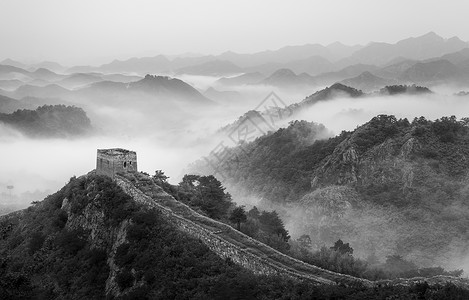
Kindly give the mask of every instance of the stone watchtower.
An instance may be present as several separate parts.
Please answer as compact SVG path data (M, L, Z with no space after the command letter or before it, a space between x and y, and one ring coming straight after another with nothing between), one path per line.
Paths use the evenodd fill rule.
M114 179L115 174L121 172L137 172L137 159L136 152L118 148L111 149L98 149L97 152L96 175L106 175Z

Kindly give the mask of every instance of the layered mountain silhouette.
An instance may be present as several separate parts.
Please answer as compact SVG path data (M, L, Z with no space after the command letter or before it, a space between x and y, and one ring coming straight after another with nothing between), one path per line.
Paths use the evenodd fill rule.
M246 73L241 75L230 77L225 77L221 78L216 81L217 84L221 84L227 86L246 85L255 84L261 82L264 78L265 80L265 75L259 72L254 72L252 73Z
M214 60L197 65L181 68L176 71L177 74L202 75L207 76L223 76L243 73L243 69L233 63L229 61L219 60Z
M155 99L159 99L161 103L168 103L168 100L178 101L188 103L204 105L210 105L214 103L205 97L198 91L190 85L179 79L163 76L146 75L143 79L134 82L126 83L104 81L95 83L87 87L77 90L76 94L82 96L104 98L111 96L123 99L133 99L138 102L139 95Z
M19 109L24 108L24 104L21 102L15 99L10 98L2 95L0 95L0 113L11 113Z
M227 103L225 104L239 102L239 101L242 97L242 96L239 92L235 91L219 91L212 87L209 87L205 92L204 90L203 95L209 99L214 100L218 103Z
M400 75L399 79L410 82L420 84L440 84L465 81L469 77L469 73L463 72L465 71L453 64L447 60L434 60L436 61L424 62L420 62L413 65Z
M398 82L395 80L382 78L374 75L370 72L366 71L355 77L344 80L340 82L343 84L365 92L370 92L378 90L382 87L392 85Z
M270 76L259 82L259 84L275 86L279 87L292 88L302 86L310 86L314 85L314 79L309 75L305 73L295 74L292 70L288 69L280 69L271 74Z
M371 43L365 46L347 46L337 42L326 46L315 44L292 46L249 54L240 54L229 51L218 55L158 56L116 60L100 66L77 66L66 69L57 63L50 62L28 65L9 59L4 60L0 70L0 80L19 80L29 84L43 86L49 83L57 83L69 89L77 88L95 82L107 80L125 82L136 81L135 75L142 76L149 74L181 75L185 74L205 76L231 77L238 74L240 78L231 82L224 79L218 82L228 85L251 84L267 79L277 86L274 79L261 78L258 73L273 74L278 71L287 69L304 78L298 80L309 81L305 75L314 77L314 84L318 87L328 85L358 76L364 72L368 72L378 77L395 80L400 84L420 84L431 85L457 81L456 84L465 85L465 79L469 72L469 45L456 37L445 39L432 32L421 36L409 38L394 43ZM420 65L404 74L410 68L416 63L429 63L440 60L445 60L456 66L460 71L442 63L424 66ZM66 78L55 72L62 72L72 77ZM362 85L369 88L373 87L373 82ZM12 84L4 84L10 90Z
M459 38L455 37L449 39L445 39L439 36L435 32L431 32L419 37L411 38L402 40L394 44L382 43L372 43L351 55L347 60L357 63L366 63L370 64L381 65L386 63L397 57L404 57L408 59L421 60L427 59L458 51L469 46L467 42L463 42Z

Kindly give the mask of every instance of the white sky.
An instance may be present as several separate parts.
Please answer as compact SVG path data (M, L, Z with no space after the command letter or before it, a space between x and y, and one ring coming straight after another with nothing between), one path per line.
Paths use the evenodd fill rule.
M252 52L279 48L283 46L316 43L327 44L338 41L348 44L365 44L371 41L395 42L404 38L421 35L433 31L446 38L457 36L465 41L469 41L469 1L465 0L392 0L291 0L287 1L267 0L201 0L197 1L169 0L165 1L129 0L0 0L0 61L7 57L28 62L44 60L54 60L66 65L79 64L95 64L108 62L116 58L125 59L134 56L151 56L159 54L177 54L187 52L216 54L229 50L237 52Z

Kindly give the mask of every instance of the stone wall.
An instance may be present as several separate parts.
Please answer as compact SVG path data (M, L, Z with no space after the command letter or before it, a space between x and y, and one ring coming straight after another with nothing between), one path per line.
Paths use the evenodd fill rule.
M398 285L407 286L424 281L431 285L438 284L443 285L449 282L462 287L469 288L469 279L446 276L437 276L429 278L418 278L372 281L367 280L326 270L300 261L277 251L262 243L247 236L228 225L201 215L186 205L176 200L153 183L149 183L149 179L139 181L136 176L130 180L119 175L114 179L118 185L137 202L158 210L173 224L180 230L202 241L209 249L222 258L231 260L256 274L269 275L279 275L301 280L305 280L317 284L338 284L353 285L360 284L367 287L373 287L387 285ZM148 186L154 184L153 188Z
M171 209L159 203L158 199L153 199L136 186L141 185L141 183L132 182L121 176L116 176L115 180L118 185L137 202L141 203L149 207L155 208L163 214L172 223L180 230L187 233L192 236L199 239L212 251L222 258L231 260L256 274L269 275L280 275L321 284L351 283L355 284L360 283L368 286L372 285L369 281L346 275L336 273L313 266L304 263L281 253L253 239L234 229L230 226L203 216L194 211L190 208L174 199L173 201L178 202L178 206L184 206L184 209L189 209L197 219L196 223L176 213ZM215 224L217 230L210 228L210 224ZM230 232L230 238L225 238L227 232ZM172 197L166 194L166 197ZM253 246L252 248L245 245Z

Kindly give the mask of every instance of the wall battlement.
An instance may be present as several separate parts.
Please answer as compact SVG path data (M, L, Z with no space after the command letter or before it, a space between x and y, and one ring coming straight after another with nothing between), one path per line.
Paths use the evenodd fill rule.
M98 149L97 151L96 174L101 175L106 175L114 179L114 178L117 173L130 172L137 172L137 157L136 153L137 152L119 148L113 148L111 149Z

